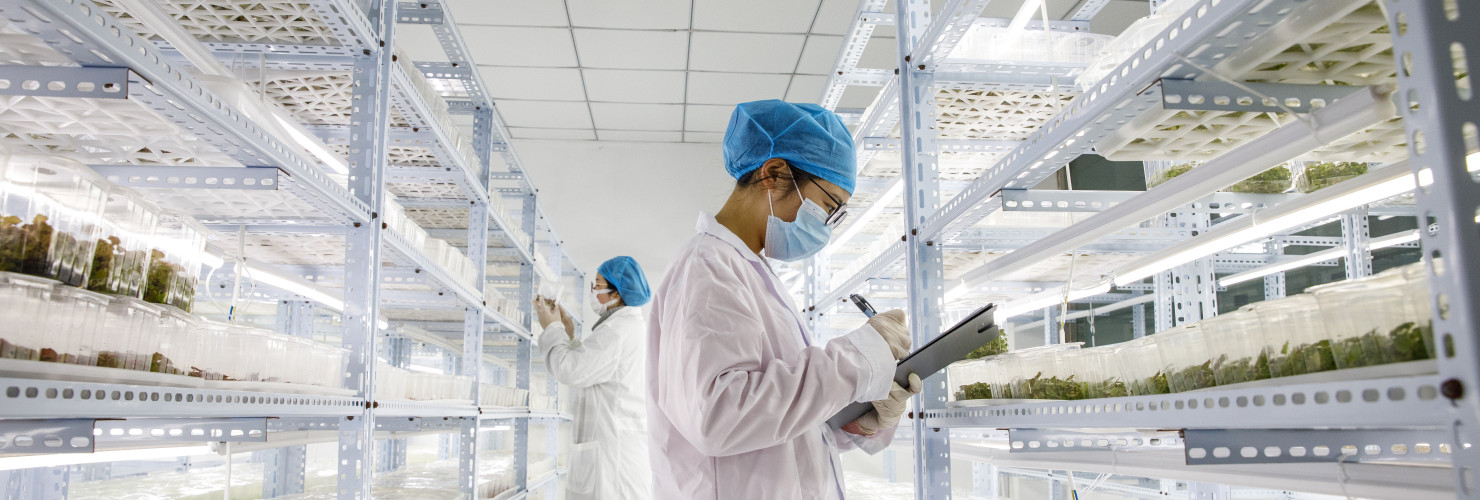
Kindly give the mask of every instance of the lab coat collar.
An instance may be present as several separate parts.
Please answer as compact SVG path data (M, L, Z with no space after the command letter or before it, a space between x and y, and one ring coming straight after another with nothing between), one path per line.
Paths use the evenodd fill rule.
M754 252L736 235L728 228L717 222L714 216L706 212L701 212L696 227L697 232L711 235L730 245L739 251L741 255L749 261L766 264L769 269L769 264L763 260Z

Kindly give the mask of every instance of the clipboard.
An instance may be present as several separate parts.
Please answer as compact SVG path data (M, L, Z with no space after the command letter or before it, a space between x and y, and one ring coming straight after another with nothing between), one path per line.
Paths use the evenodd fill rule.
M894 381L907 388L909 373L915 373L923 379L940 371L950 364L963 359L971 352L996 339L1000 331L994 323L995 304L988 304L974 312L919 349L897 363ZM865 415L873 406L871 402L854 402L826 421L834 428L840 428Z

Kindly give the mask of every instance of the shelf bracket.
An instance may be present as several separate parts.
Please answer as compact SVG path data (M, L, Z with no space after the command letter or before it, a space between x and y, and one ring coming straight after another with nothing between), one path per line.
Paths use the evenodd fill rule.
M173 188L235 190L278 190L280 183L280 170L275 167L212 167L166 166L104 165L90 165L92 169L116 185L133 188Z
M267 418L193 418L189 419L169 418L131 418L124 420L97 420L94 427L97 440L107 443L138 442L267 442Z
M1136 431L1110 432L1088 432L1054 429L1010 429L1007 434L1011 453L1059 452L1093 450L1164 449L1181 447L1183 440L1174 432L1149 433Z
M440 3L428 1L429 2L401 2L397 4L396 13L397 22L403 24L443 24L446 18L445 11Z
M1184 431L1186 464L1190 465L1337 462L1351 463L1378 459L1448 463L1451 459L1453 433L1447 429L1434 428L1430 429L1357 429L1349 430L1327 429L1250 429L1240 430L1208 429L1188 429Z
M1243 83L1236 85L1224 82L1160 79L1162 107L1169 110L1227 111L1284 113L1291 111L1298 113L1308 113L1348 96L1363 88L1359 86L1264 83Z
M130 73L127 67L76 67L20 65L0 65L0 95L43 97L118 99L127 99Z
M89 453L94 452L93 419L47 419L45 420L0 420L0 454L73 453Z

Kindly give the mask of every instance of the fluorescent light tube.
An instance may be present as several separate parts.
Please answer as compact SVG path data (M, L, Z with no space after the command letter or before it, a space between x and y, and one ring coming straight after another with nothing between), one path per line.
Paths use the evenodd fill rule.
M1004 318L1018 315L1059 304L1064 301L1065 295L1062 286L1057 288L1031 295L1027 297L1009 302L1001 308L999 315ZM1068 291L1067 299L1071 302L1107 293L1112 289L1111 283L1105 282L1089 288Z
M1378 169L1358 177L1264 211L1258 211L1234 221L1230 221L1184 243L1153 255L1114 274L1114 284L1121 285L1135 283L1155 274L1253 240L1266 237L1323 219L1360 206L1376 202L1412 191L1417 185L1405 161Z
M337 311L343 311L345 306L343 300L301 278L285 276L278 274L274 271L248 263L246 263L247 276L259 283L281 289L302 296L307 299L312 300ZM381 326L382 330L387 326Z
M1219 286L1229 286L1264 277L1269 275L1344 257L1345 253L1345 248L1334 248L1305 255L1227 276L1219 280ZM1418 241L1420 237L1417 229L1374 239L1369 244L1369 250L1381 249Z
M1024 2L1009 24L1008 30L1020 30L1025 29L1027 24L1039 10L1045 0L1024 0Z
M207 444L192 446L96 451L92 453L75 453L28 455L0 458L0 471L15 470L42 467L54 467L72 465L140 460L166 459L184 456L212 455L216 454Z

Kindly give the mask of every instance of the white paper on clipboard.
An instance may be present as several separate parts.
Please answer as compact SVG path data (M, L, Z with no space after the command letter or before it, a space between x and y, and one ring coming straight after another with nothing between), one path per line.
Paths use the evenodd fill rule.
M988 304L970 315L924 346L897 363L894 381L907 388L909 374L914 373L923 379L940 371L950 364L963 359L971 352L996 339L999 334L998 328L994 323L995 304ZM871 402L855 403L849 405L829 419L828 423L835 428L841 428L874 409Z

